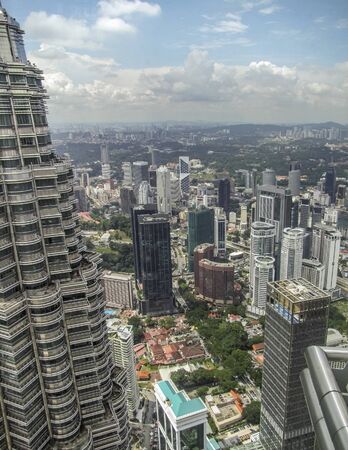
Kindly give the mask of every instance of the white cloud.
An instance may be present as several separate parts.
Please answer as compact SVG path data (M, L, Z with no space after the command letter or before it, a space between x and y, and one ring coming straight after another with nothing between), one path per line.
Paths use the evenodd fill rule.
M229 13L227 13L224 20L220 20L213 24L206 24L201 27L201 31L205 32L218 33L229 33L236 34L245 32L248 28L248 26L242 22L241 16Z
M260 9L259 12L264 15L269 15L273 14L278 11L281 10L281 7L277 5L271 5L271 6L264 8Z
M43 11L38 12L31 12L25 22L24 27L28 35L31 39L39 41L72 48L93 48L97 45L93 42L89 27L85 21L76 19L68 18L55 14L49 15Z
M158 16L161 12L161 8L159 4L146 2L147 1L133 0L134 1L126 0L100 0L99 4L101 12L101 15L106 16L116 17L125 16L137 13L149 16Z
M103 42L105 41L110 33L121 34L135 33L138 30L130 20L133 14L140 14L146 16L156 16L160 14L161 10L160 5L137 0L102 0L98 2L98 12L95 20L92 24L80 19L71 18L55 14L49 15L45 11L31 12L27 18L24 25L29 38L38 42L73 49L95 49L101 47Z
M338 29L348 29L348 19L344 18L345 19L341 19L337 22L336 27Z
M117 17L112 18L110 17L99 17L95 25L95 29L104 32L108 32L115 33L113 32L124 33L132 33L136 32L136 28L132 25L121 18Z
M348 108L348 62L330 68L318 67L298 67L280 66L268 61L254 61L247 65L230 65L218 63L210 59L207 52L197 49L190 52L183 66L127 70L118 67L116 61L89 57L60 49L45 47L29 56L44 69L46 74L46 83L50 97L49 109L55 121L87 122L92 121L138 121L176 119L187 120L220 120L266 122L333 120L345 121Z

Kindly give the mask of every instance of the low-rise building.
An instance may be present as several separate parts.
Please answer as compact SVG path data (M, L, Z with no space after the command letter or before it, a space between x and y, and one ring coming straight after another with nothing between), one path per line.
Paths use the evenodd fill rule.
M118 273L109 271L104 273L102 280L104 288L104 296L107 306L116 308L125 309L133 309L134 305L133 286L133 276L129 274L123 273Z
M221 431L226 429L230 427L239 421L243 418L244 407L241 399L238 393L231 391L231 392L222 394L214 395L206 395L205 402L212 418L218 430Z

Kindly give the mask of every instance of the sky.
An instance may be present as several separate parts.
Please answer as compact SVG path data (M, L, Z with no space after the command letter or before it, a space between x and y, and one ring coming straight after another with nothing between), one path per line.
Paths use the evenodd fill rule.
M277 123L317 122L332 120L348 124L348 0L342 0L122 0L3 0L3 6L19 21L24 30L28 59L38 65L44 72L49 96L50 120L55 123L126 122L162 121L166 120L191 121Z

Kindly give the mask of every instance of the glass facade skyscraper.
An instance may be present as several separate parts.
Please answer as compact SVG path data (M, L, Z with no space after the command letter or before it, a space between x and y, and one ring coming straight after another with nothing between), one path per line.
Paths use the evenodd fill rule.
M314 450L314 435L300 380L300 373L306 366L304 353L306 348L312 345L324 345L326 341L327 328L330 298L327 294L303 278L296 280L290 280L276 281L268 284L268 294L266 308L264 365L263 371L260 437L265 450L288 450L293 449Z
M201 208L193 209L189 210L188 215L188 267L191 272L194 270L194 251L197 246L204 243L214 243L214 209L199 207Z
M60 449L129 449L129 426L127 416L124 387L112 361L105 323L103 293L100 283L100 256L87 251L82 239L73 187L73 173L70 163L54 154L46 118L46 93L42 85L42 72L26 60L21 31L17 22L0 8L0 252L0 448L21 450Z

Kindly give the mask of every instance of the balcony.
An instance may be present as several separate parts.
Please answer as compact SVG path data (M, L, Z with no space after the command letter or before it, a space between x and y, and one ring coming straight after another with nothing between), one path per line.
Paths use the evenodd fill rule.
M15 170L11 169L11 171L4 174L4 177L5 181L13 182L28 181L32 180L32 175L30 170L26 169L19 170Z
M14 288L19 285L19 282L16 276L12 276L5 279L0 280L0 293L2 294Z
M35 215L33 211L28 211L28 212L20 214L14 214L12 219L14 224L22 224L35 223L38 219L36 215Z
M41 236L36 232L28 232L22 233L18 232L16 233L15 234L16 241L19 245L20 244L37 243L41 241Z
M19 151L16 149L2 149L0 153L0 159L4 159L19 158Z
M42 218L49 217L56 217L56 216L60 217L60 212L58 209L58 207L46 207L44 208L40 208L40 215Z
M42 252L36 252L28 253L30 252L26 253L19 253L19 257L20 263L24 265L27 264L33 264L42 263L44 260L44 256Z
M21 150L21 154L24 156L39 156L39 152L37 147L33 146L31 147L22 147Z
M25 284L34 284L41 283L47 280L48 278L48 274L46 271L42 270L43 271L35 272L22 272L22 279Z
M43 226L43 231L44 237L54 237L57 235L64 235L64 231L63 230L60 226L54 225L52 226Z
M35 196L33 192L25 192L18 194L14 194L8 193L8 200L10 204L25 203L31 202L35 200Z
M60 244L48 244L45 246L48 256L51 256L59 254L68 254L68 251L66 247L65 246L64 242Z
M55 187L51 188L47 188L49 187L41 189L41 188L37 190L37 194L38 198L58 198L59 196L59 195L56 188Z

